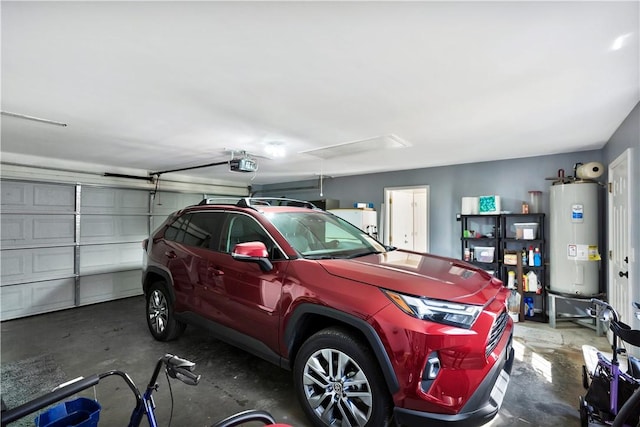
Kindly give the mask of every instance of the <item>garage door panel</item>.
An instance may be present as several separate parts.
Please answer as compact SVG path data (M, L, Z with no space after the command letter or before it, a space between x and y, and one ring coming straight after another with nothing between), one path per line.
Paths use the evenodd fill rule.
M114 240L111 237L116 235L116 218L108 216L83 216L81 219L81 223L80 230L81 228L80 239L81 243L86 243L103 241Z
M56 281L55 283L50 281L33 283L31 287L32 299L32 307L38 311L45 311L51 308L70 307L74 306L74 299L75 285L72 279Z
M7 283L13 283L17 280L24 282L46 279L55 276L73 276L74 272L74 247L55 247L53 248L19 249L17 250L3 250L0 255L2 266L1 274L3 285Z
M139 270L126 271L114 273L85 276L81 277L80 282L80 304L83 305L123 298L142 294L141 278L141 274Z
M142 190L136 190L112 188L87 187L82 190L81 203L83 213L114 214L134 214L138 213L143 214L147 213L149 209L149 192Z
M0 297L1 305L0 320L5 320L74 307L74 300L75 284L73 278L63 279L29 283L9 286L3 286L0 290Z
M16 313L22 313L25 309L29 300L28 296L30 293L27 285L21 285L17 286L7 286L0 288L0 295L1 297L0 302L2 310L2 320L6 320L7 315L11 316Z
M83 212L96 212L101 213L106 211L104 210L112 210L116 202L116 190L107 188L95 188L87 187L83 189L81 196L81 204Z
M105 243L109 242L116 243L127 241L137 240L141 241L147 237L147 230L148 216L119 216L97 215L90 215L88 216L82 216L80 229L81 243Z
M128 240L134 239L142 241L147 236L148 218L147 216L136 216L134 217L120 217L119 225L120 227L120 236Z
M84 246L80 248L80 275L102 273L108 271L113 271L125 269L130 269L141 268L143 252L141 243L134 243Z
M28 191L29 187L26 183L18 182L2 182L2 206L4 210L15 209L13 210L20 209L27 205Z
M55 244L74 244L74 216L70 215L54 215L50 216L36 215L28 215L4 214L2 220L1 235L3 247L37 246Z
M25 262L27 257L25 253L20 251L3 251L1 255L1 262L2 268L0 272L3 280L14 278L18 278L26 275Z
M32 225L32 236L33 243L43 244L48 243L74 243L75 223L75 216L54 216L52 217L39 217L31 218L30 224Z
M74 248L64 247L62 248L46 248L38 250L33 254L32 271L34 274L51 273L66 273L73 274L74 270Z
M75 208L75 187L58 185L48 185L36 184L33 188L33 208L38 210L73 211Z
M27 234L26 229L28 226L28 219L21 216L4 214L2 219L1 230L1 239L3 246L21 243L27 241Z
M3 181L2 186L2 208L4 212L10 211L15 212L45 212L49 213L66 212L74 212L75 208L75 187L70 185L65 185L19 182Z
M148 213L149 209L149 191L140 191L128 190L120 193L120 207L121 211L125 211L128 213Z

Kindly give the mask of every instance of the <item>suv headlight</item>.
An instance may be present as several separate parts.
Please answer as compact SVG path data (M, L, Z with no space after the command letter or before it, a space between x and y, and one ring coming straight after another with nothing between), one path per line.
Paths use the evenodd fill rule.
M461 304L432 299L421 297L416 297L387 290L382 291L403 311L409 315L421 319L459 327L469 329L482 311L482 306Z

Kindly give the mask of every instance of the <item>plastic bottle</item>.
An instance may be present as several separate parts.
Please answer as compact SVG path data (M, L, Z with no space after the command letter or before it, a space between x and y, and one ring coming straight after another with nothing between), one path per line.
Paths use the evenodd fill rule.
M536 247L534 253L534 265L535 267L539 267L542 265L541 254L538 247Z
M523 265L527 265L527 254L526 247L523 247L522 252L522 263Z
M508 273L508 286L506 286L510 289L514 289L516 288L515 283L515 271L511 270L509 270Z
M529 248L528 261L528 265L530 266L534 266L534 251L533 246L530 246Z

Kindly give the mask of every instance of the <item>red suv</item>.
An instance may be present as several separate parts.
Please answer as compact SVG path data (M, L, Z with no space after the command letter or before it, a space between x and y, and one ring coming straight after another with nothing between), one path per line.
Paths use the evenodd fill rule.
M210 199L172 214L144 244L146 253L142 278L148 326L153 337L162 341L177 338L188 324L206 328L217 338L244 349L293 372L295 391L306 414L315 426L455 425L466 426L482 425L497 415L508 385L513 356L511 347L513 324L506 310L507 289L491 275L463 261L386 247L366 233L338 217L299 200L246 198L231 204Z

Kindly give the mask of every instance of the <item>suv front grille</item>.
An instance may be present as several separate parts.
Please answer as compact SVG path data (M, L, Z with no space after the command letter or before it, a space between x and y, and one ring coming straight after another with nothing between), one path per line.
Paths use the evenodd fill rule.
M506 311L503 311L498 317L494 323L489 336L486 348L485 355L487 358L497 345L507 325L508 321L508 315Z

